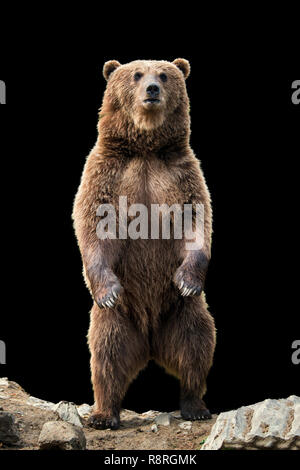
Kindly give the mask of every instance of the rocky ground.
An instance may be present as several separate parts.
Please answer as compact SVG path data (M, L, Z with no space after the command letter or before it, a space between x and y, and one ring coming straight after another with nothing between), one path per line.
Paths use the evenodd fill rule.
M181 419L179 411L165 413L150 411L140 414L127 410L121 411L121 427L118 431L106 430L95 430L87 426L87 420L93 409L88 404L78 405L68 402L52 403L30 396L17 384L5 378L0 378L0 449L35 450L33 449L90 450L221 450L225 449L260 450L272 449L281 450L300 450L300 398L293 395L285 399L270 399L234 410L222 413L218 416L214 415L212 420L191 422Z
M121 414L121 427L118 431L106 430L93 430L86 425L91 409L90 405L82 405L78 406L63 402L57 405L29 396L20 385L6 379L0 378L0 450L15 449L20 450L58 448L66 449L115 450L140 450L144 449L155 450L195 450L201 448L217 418L216 414L210 421L187 422L181 419L179 412L165 413L150 411L140 414L124 409Z

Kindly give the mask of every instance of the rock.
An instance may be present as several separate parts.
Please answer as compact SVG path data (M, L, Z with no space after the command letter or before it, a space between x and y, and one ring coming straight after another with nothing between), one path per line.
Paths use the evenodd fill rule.
M4 377L2 378L0 378L0 387L5 387L0 389L2 390L0 391L7 391L4 389L11 388L21 390L23 391L22 387L20 385L13 381L9 381L8 378Z
M83 431L79 428L69 423L60 421L49 421L44 424L39 437L39 448L42 450L84 450L86 447L86 440Z
M55 406L55 404L54 403L39 399L32 396L30 396L27 401L27 404L33 406L43 409L52 410Z
M171 422L171 415L168 413L162 413L155 417L155 421L157 425L169 426Z
M62 420L79 427L82 427L82 424L81 419L76 406L74 403L71 403L66 401L62 401L53 407L53 411L55 411L59 416Z
M2 378L0 378L0 384L1 388L3 386L8 387L9 384L8 379L9 378L4 377Z
M179 426L181 429L186 430L191 430L192 426L192 422L190 421L186 421L181 423L180 422Z
M16 444L19 440L19 435L15 422L14 416L8 412L0 411L0 442L7 445L11 445Z
M93 407L87 404L83 404L79 406L77 406L77 408L78 414L83 418L88 418L92 412L93 408Z
M171 416L176 419L182 419L181 412L179 411L174 411L170 413Z
M158 433L158 426L155 424L154 423L151 427L151 431L156 433L157 431Z
M143 419L149 420L153 420L156 416L160 414L160 412L151 410L150 410L146 412L145 412L140 415Z
M120 413L121 420L122 419L126 419L130 420L131 419L135 419L139 418L139 414L137 412L125 409L122 409Z
M278 400L268 399L257 404L240 408L237 410L221 413L213 427L211 432L201 450L236 449L245 449L249 450L260 449L279 449L300 450L300 397L292 396L287 399L282 399Z

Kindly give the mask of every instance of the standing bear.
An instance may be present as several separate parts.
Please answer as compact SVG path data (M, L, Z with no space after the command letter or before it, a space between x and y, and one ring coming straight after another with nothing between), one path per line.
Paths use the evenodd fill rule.
M123 65L114 60L105 63L103 71L107 84L100 113L98 139L86 162L81 181L74 203L73 216L75 230L83 262L84 278L93 298L88 339L91 356L91 370L95 401L94 410L88 424L99 429L117 429L120 424L119 415L122 401L129 385L151 358L181 381L180 405L182 418L190 420L205 419L212 417L202 398L206 391L206 379L212 363L215 345L215 332L214 321L207 309L203 288L211 251L212 216L210 197L200 165L189 144L190 132L189 102L185 82L190 72L189 61L177 58L174 62L139 60ZM181 239L170 230L170 236L128 237L120 236L121 228L120 197L126 197L128 207L138 204L150 210L153 205L160 206L160 225L168 207L190 207L192 231L199 242L192 245L183 231ZM99 206L115 208L116 236L100 236L97 229L100 219ZM201 228L202 236L198 237L197 206L204 208ZM175 212L169 211L171 229L175 224ZM131 211L125 222L126 228L133 219Z

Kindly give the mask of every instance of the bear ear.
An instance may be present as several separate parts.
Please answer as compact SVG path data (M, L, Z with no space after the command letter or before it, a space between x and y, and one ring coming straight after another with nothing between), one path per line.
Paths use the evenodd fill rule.
M105 63L103 69L103 75L106 80L108 80L112 72L114 72L121 64L116 60L110 60Z
M190 66L189 62L185 59L181 58L178 58L174 60L173 63L175 65L180 69L183 74L185 79L189 76L190 72Z

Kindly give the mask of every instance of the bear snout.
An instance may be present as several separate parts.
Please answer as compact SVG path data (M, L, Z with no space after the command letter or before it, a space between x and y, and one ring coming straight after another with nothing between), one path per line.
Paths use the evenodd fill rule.
M150 99L157 99L160 93L160 87L155 83L151 83L146 89L147 97L148 95Z
M161 93L160 87L157 83L153 82L149 83L151 84L146 85L145 91L146 93L146 98L143 100L146 107L151 107L152 109L153 105L161 104L160 103L160 91Z

